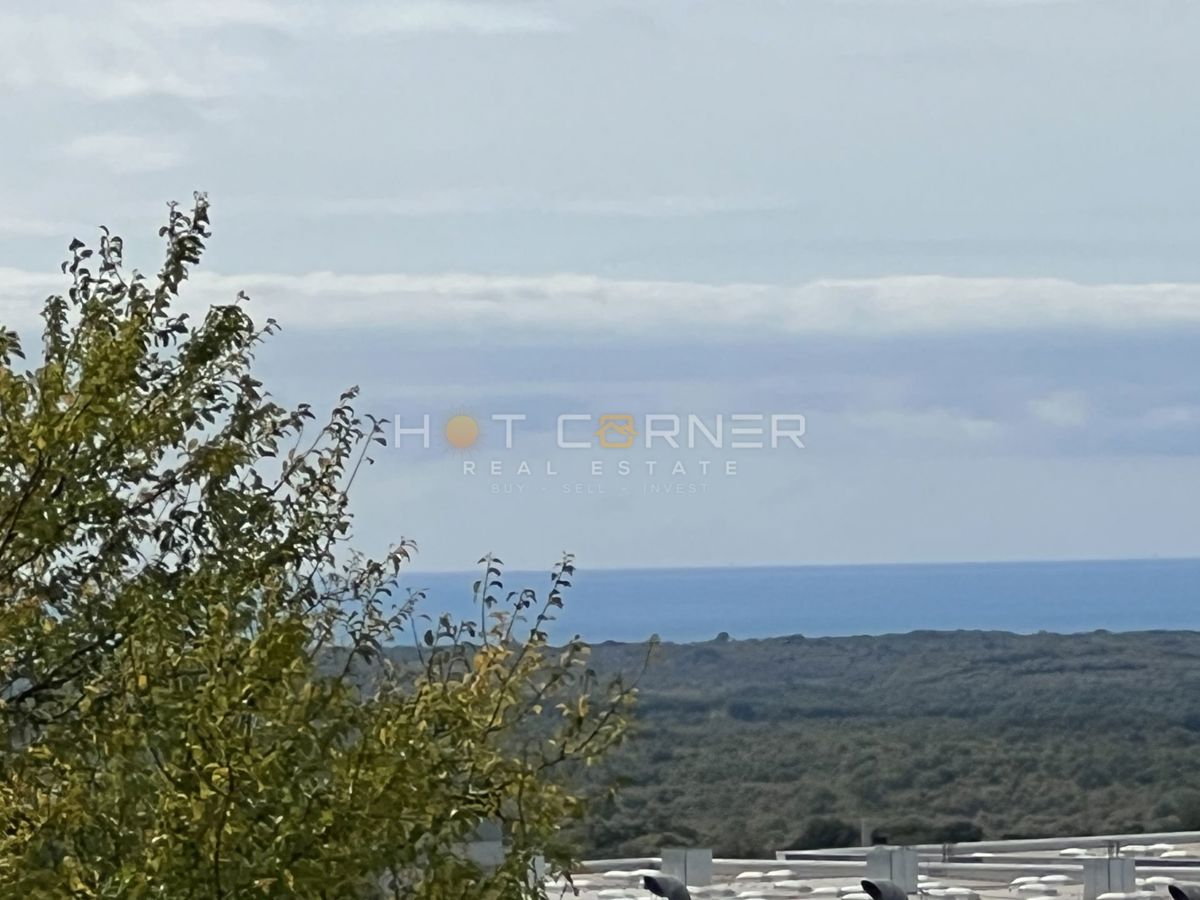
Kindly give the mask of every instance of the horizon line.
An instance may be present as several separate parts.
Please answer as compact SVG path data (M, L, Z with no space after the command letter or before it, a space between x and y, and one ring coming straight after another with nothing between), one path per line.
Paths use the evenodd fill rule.
M862 568L937 567L1003 565L1056 565L1081 563L1200 562L1200 556L1153 555L1145 556L1018 558L957 560L915 560L848 562L802 562L651 565L590 566L575 564L577 570L588 572L642 572L721 571L736 569ZM475 573L479 564L460 568L405 569L415 575L469 575ZM535 568L505 567L506 571L521 573L548 572L551 567Z

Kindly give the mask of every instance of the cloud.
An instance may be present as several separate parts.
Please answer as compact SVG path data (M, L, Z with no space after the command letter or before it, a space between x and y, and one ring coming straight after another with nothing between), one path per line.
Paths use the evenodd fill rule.
M222 275L200 271L186 293L187 303L229 302L241 289L251 295L251 311L259 320L271 316L292 329L394 330L471 341L500 338L517 344L553 341L575 343L636 339L670 343L689 339L725 341L808 336L886 337L890 336L1048 332L1088 330L1116 333L1200 327L1200 284L1124 284L1088 285L1056 279L968 278L933 276L816 280L796 285L619 280L586 275L496 276L468 274L424 275L396 274L356 275L331 273ZM0 271L0 298L20 303L13 291L36 276L8 268ZM135 145L118 140L104 140L84 146L118 164ZM1050 397L1032 413L1069 423L1073 414L1063 397Z
M288 30L307 19L306 5L301 3L283 4L269 0L208 0L200 5L186 0L126 0L118 4L121 15L127 20L152 29L175 30L212 29L236 26L249 26L269 28L273 30Z
M593 217L611 217L649 219L668 219L720 214L782 211L793 208L793 202L763 195L744 196L668 194L621 197L578 196L572 197L527 190L491 188L492 189L422 191L399 196L351 198L307 203L298 211L319 216L375 216L418 217L446 215L481 215L515 213L546 213Z
M167 170L179 165L185 160L185 155L175 142L166 138L111 132L79 136L71 139L61 151L61 155L66 159L97 164L115 174L129 174Z
M35 96L45 88L103 102L123 101L160 96L195 102L242 96L248 91L263 92L271 56L268 44L250 43L261 51L246 51L246 40L229 40L229 32L239 30L238 39L261 29L314 45L336 32L354 38L391 34L463 34L496 35L560 32L567 26L536 4L446 0L442 2L354 3L282 3L271 0L213 0L198 5L180 0L124 0L110 5L67 1L51 10L34 6L0 10L0 34L5 35L5 52L0 55L0 86Z
M105 102L159 95L192 100L208 99L233 93L249 74L260 72L264 65L256 58L227 51L211 30L225 24L267 23L270 4L218 2L212 9L169 4L125 2L112 11L101 4L80 4L50 13L36 8L0 11L0 31L5 37L5 52L0 55L0 86L31 93L47 87ZM180 52L186 33L187 53Z
M919 441L922 446L943 445L948 442L964 443L970 446L991 443L1004 435L1005 427L1002 423L989 419L945 409L882 409L865 412L849 412L844 417L846 424L854 428L885 434L893 440Z
M59 238L75 229L78 225L63 221L57 221L25 216L0 214L0 235L27 237L48 237Z
M523 199L520 192L497 189L463 190L448 189L444 190L414 192L403 196L347 198L307 203L297 209L319 217L330 216L383 216L414 217L468 214L483 214L529 208L528 198Z
M1038 419L1050 425L1063 428L1081 428L1089 422L1089 408L1086 398L1078 392L1068 391L1059 391L1046 396L1032 400L1029 404L1029 410Z
M1145 413L1141 420L1140 424L1144 427L1152 429L1167 429L1186 428L1194 426L1200 422L1200 407L1181 405L1158 406Z
M461 33L483 35L538 34L566 31L565 23L534 5L496 2L459 2L455 0L436 0L432 2L416 2L364 4L352 9L339 18L342 30L354 35Z
M703 337L824 334L877 336L912 333L980 332L1072 328L1131 329L1200 325L1200 285L1084 285L1048 279L975 279L934 276L846 280L819 280L796 286L619 280L582 275L552 275L528 277L469 275L348 275L312 273L304 275L200 276L196 284L206 294L231 296L240 288L248 292L263 312L299 327L387 327L482 335L493 332L520 337L645 337L676 340L690 336Z
M53 293L65 291L65 283L61 277L0 267L0 326L19 331L27 347L36 333L41 333L39 316L44 298Z

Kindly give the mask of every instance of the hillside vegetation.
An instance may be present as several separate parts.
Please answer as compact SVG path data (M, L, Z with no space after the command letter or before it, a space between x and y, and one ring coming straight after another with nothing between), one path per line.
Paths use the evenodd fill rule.
M1077 635L919 632L901 636L807 639L803 636L662 646L642 685L637 735L603 774L625 782L615 799L590 814L583 839L589 854L651 855L666 843L712 846L720 856L746 856L788 847L856 843L863 817L892 843L1200 827L1200 632ZM639 645L606 643L594 648L595 665L602 670L637 669L643 650Z

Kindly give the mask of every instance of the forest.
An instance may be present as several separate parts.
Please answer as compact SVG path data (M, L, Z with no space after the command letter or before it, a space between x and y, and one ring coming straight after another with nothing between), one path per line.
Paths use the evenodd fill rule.
M579 832L586 854L598 856L654 854L663 845L712 846L719 857L754 857L780 849L858 844L864 819L878 841L907 843L1200 828L1200 632L1021 634L971 632L919 632L906 635L810 639L803 636L661 645L642 681L635 735L596 777L620 786L611 797L593 806ZM642 645L607 643L595 646L593 663L600 670L631 671L641 665Z

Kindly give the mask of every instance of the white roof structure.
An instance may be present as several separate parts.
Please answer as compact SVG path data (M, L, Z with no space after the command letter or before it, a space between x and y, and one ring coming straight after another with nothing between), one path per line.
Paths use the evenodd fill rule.
M971 844L954 847L919 847L919 887L911 900L1170 900L1167 887L1176 883L1200 883L1200 832L1166 835L1110 836ZM871 900L861 883L866 876L866 851L862 848L821 851L781 851L774 860L713 860L711 883L688 886L693 900L860 900ZM580 900L649 900L653 896L643 885L643 875L658 873L660 860L655 858L587 862L573 880ZM1136 869L1136 882L1127 890L1109 890L1088 895L1084 869L1106 868L1098 862L1107 858ZM572 896L569 886L549 883L550 896Z

